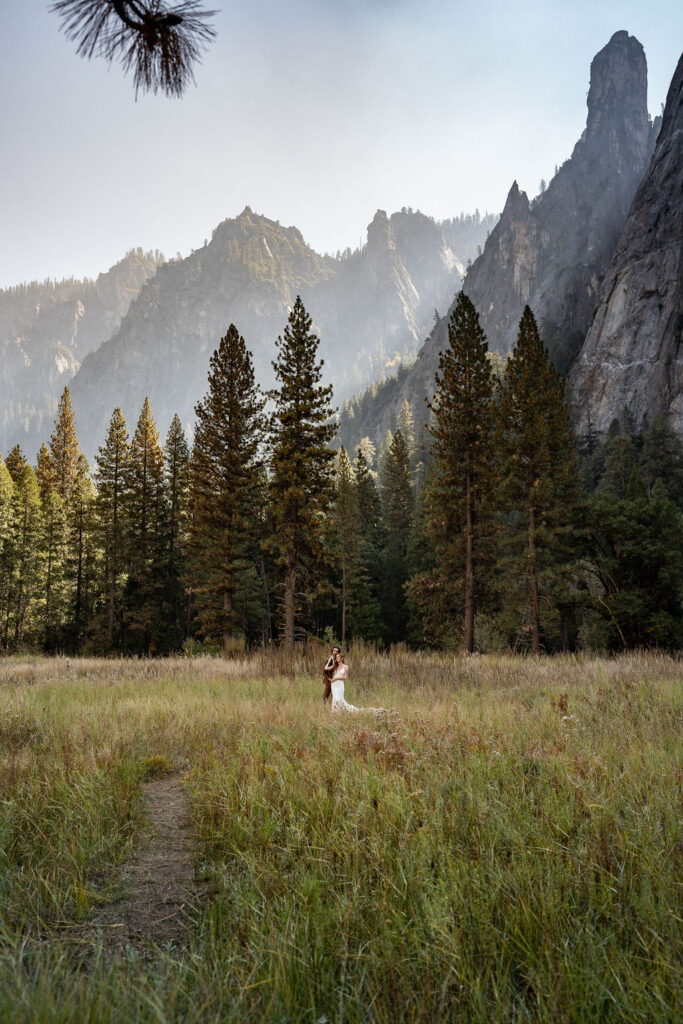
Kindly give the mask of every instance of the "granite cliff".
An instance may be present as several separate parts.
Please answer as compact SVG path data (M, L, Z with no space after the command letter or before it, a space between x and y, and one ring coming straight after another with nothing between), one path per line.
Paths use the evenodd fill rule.
M597 311L571 376L573 409L577 430L606 432L613 420L619 419L625 429L640 429L659 414L664 414L677 432L683 434L683 55L673 77L666 102L661 129L649 169L638 189L601 291Z
M592 60L586 126L569 159L559 169L547 187L531 203L513 182L501 219L488 240L482 256L470 268L464 288L478 310L491 347L505 354L514 346L521 311L527 303L532 307L559 370L566 373L585 337L597 302L601 282L607 271L632 200L650 160L657 130L650 122L647 110L647 69L644 51L637 39L620 30Z
M544 338L560 371L566 373L585 339L604 279L636 189L649 163L658 126L651 123L647 111L647 70L643 46L625 31L616 32L592 61L586 126L570 157L559 169L546 189L531 202L514 181L502 215L487 239L483 252L466 274L463 287L477 308L491 349L506 355L514 346L520 317L525 304L530 304L543 330ZM439 354L447 344L447 315L432 329L411 369L372 393L359 396L343 410L340 434L343 443L352 446L365 433L378 443L388 428L393 430L400 406L408 400L418 423L426 417L424 398L432 395Z

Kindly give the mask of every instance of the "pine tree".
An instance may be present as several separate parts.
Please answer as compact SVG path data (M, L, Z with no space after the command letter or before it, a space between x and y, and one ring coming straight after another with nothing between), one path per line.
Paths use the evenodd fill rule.
M376 486L362 447L358 448L356 461L355 478L356 505L358 514L360 559L363 577L360 583L357 606L352 611L350 623L354 634L371 641L379 640L383 632L380 597L383 573L383 539L380 501Z
M383 596L383 616L386 640L391 643L405 640L408 614L404 588L408 578L407 552L414 506L408 452L402 433L397 429L385 461L381 484L381 494L384 534L386 539Z
M402 403L397 418L397 428L401 433L405 442L411 468L412 472L415 453L416 442L415 435L415 420L412 408L409 401L406 398Z
M502 466L501 502L508 519L505 532L509 545L513 576L525 578L532 653L540 653L542 633L540 584L543 579L547 588L554 573L561 574L571 563L576 511L580 492L574 442L570 427L564 386L541 339L531 309L526 306L520 322L517 344L509 360L500 394L499 417L499 444Z
M609 490L600 490L590 501L588 558L584 561L595 584L589 588L591 599L597 618L584 632L584 641L591 646L614 650L653 646L679 650L683 641L683 549L680 542L683 531L683 513L668 496L661 479L657 479L649 496L643 483L636 471L632 471L625 496L620 498Z
M639 465L641 476L650 493L658 479L662 481L670 498L683 510L683 441L667 423L664 416L660 415L654 419L651 425L644 431L642 449Z
M82 645L85 632L93 618L97 595L96 582L99 565L96 537L97 533L96 509L97 505L97 493L91 479L87 460L81 452L70 497L68 525L68 554L67 558L68 576L71 585L70 602L70 614L66 629L70 648L77 652Z
M45 587L44 604L45 626L44 647L51 652L64 642L64 629L70 601L68 566L69 541L73 523L72 495L77 481L82 456L76 436L74 416L68 388L65 388L60 401L49 448L43 444L38 457L37 475L42 499L43 533L42 543L45 568Z
M62 637L62 628L66 602L67 515L64 501L54 488L47 491L41 505L41 514L42 524L40 546L44 568L43 584L44 618L43 647L48 652L54 652L60 644Z
M444 646L453 639L453 623L454 613L449 614L449 602L434 599L436 594L443 598L443 577L440 571L440 561L429 530L431 502L435 473L434 463L429 459L425 468L424 482L416 490L416 505L407 551L408 573L409 578L406 587L408 614L407 636L410 643L419 649L425 642L435 646Z
M97 517L103 555L103 567L106 610L106 646L110 650L122 643L121 587L125 567L125 543L126 531L125 508L125 489L129 447L126 423L121 410L117 407L112 414L105 443L99 450L96 459L97 468L95 474L98 488L97 501Z
M14 483L18 481L20 473L26 464L26 460L18 443L12 448L7 457L6 462L6 467L10 474Z
M187 546L187 538L190 480L189 450L180 419L176 413L173 419L166 438L165 448L166 484L168 512L167 561L165 576L165 605L167 612L169 650L178 650L181 646L185 633L183 581L185 573L185 561Z
M36 474L41 500L42 526L40 545L44 560L43 603L44 601L44 630L42 640L44 649L49 652L54 652L61 626L61 619L64 578L64 560L66 552L66 514L63 500L57 492L57 477L53 457L47 445L43 443L38 454Z
M333 499L333 451L328 447L337 429L331 421L332 386L320 386L323 363L316 360L319 340L312 330L312 321L298 296L284 332L277 342L278 356L273 365L279 388L271 393L276 408L271 419L271 496L275 527L272 547L284 586L284 642L291 659L294 647L297 621L302 600L310 597L317 588L323 566L329 562L325 531L325 514Z
M438 578L440 585L434 589L433 580L425 591L425 600L442 600L446 609L455 614L455 598L461 579L464 583L464 618L463 645L468 654L474 650L474 625L481 585L483 547L491 531L493 508L492 442L493 434L493 380L486 340L475 308L464 292L460 292L448 326L449 346L440 356L434 401L429 405L435 419L430 431L434 439L432 452L435 462L435 473L429 496L428 530L439 557Z
M334 507L334 528L337 553L341 574L340 594L341 598L341 625L340 638L343 647L346 643L349 610L356 604L357 598L356 590L361 578L360 549L360 536L356 490L351 465L344 447L338 452L336 471L336 491Z
M8 645L8 624L11 611L12 576L14 559L13 554L14 516L14 483L5 463L0 456L0 649L6 650Z
M611 430L605 447L604 458L604 471L599 484L601 490L609 491L613 495L620 498L625 498L629 480L637 462L637 453L633 438L629 435L624 435L616 430Z
M362 453L364 459L367 467L371 472L375 461L376 451L375 446L369 436L363 436L358 445L358 457ZM354 464L357 465L358 459L354 460Z
M393 434L391 430L387 429L380 445L379 452L377 456L377 474L379 479L383 478L387 458L393 441Z
M36 475L38 482L41 496L41 500L45 500L48 494L56 490L56 475L54 462L50 451L47 445L43 442L38 454L36 470Z
M74 416L68 387L65 387L59 404L53 432L50 442L50 451L54 468L55 488L58 494L65 502L69 501L77 476L81 452L76 435Z
M236 327L232 323L210 360L209 391L195 409L197 421L191 464L192 496L192 566L190 587L197 591L200 620L205 636L220 637L226 656L243 648L248 630L255 619L260 620L261 586L257 569L262 468L263 415L264 401L255 380L251 355Z
M25 641L38 640L40 627L35 613L37 599L40 592L41 554L41 507L39 487L34 471L27 462L20 471L15 485L13 499L12 576L11 615L14 646L19 646Z
M145 398L128 453L125 475L125 492L128 558L128 575L125 592L125 617L129 644L135 650L151 654L154 640L162 629L163 572L165 564L165 546L167 525L166 500L164 485L164 458L156 425L150 409L149 400Z

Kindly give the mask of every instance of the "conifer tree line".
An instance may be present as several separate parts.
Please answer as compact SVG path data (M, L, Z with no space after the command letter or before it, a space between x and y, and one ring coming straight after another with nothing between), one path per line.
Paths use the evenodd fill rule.
M412 408L405 401L379 449L366 437L355 452L333 449L335 428L332 388L326 384L311 318L298 297L276 347L275 388L264 394L255 378L251 353L232 323L211 358L206 393L198 404L191 446L177 415L162 440L147 399L132 432L117 407L91 468L80 449L68 387L61 398L50 442L42 445L34 468L17 446L0 461L0 651L151 655L198 651L232 654L250 647L282 644L288 652L308 637L483 651L619 650L645 646L679 649L683 640L683 449L677 436L659 418L638 435L614 424L607 437L572 435L562 381L552 365L530 308L522 314L517 343L507 362L489 352L475 307L461 292L449 320L449 344L441 356L427 428L416 431Z

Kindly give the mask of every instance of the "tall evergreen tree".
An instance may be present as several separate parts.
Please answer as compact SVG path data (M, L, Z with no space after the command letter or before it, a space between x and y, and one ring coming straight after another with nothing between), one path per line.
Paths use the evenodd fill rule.
M70 611L67 627L68 642L72 650L79 650L83 643L85 632L93 618L97 593L96 582L98 570L97 521L96 515L97 503L97 493L91 478L86 457L81 452L69 502L67 566L71 588L70 597Z
M333 517L337 553L341 575L340 595L341 601L341 624L340 637L342 646L346 644L349 612L357 604L358 596L357 591L362 580L359 522L356 489L352 469L345 449L341 447L337 458L336 475L336 490Z
M380 501L377 488L364 453L364 447L359 447L356 460L355 477L356 505L358 514L360 558L363 576L359 589L357 606L352 610L351 625L354 634L372 641L380 639L383 633L380 598L382 587L383 565L383 539Z
M416 444L415 429L415 420L413 411L409 401L406 398L402 403L397 418L397 428L402 434L406 446L412 473L414 460Z
M384 464L384 469L381 481L381 492L384 534L386 539L384 572L383 603L382 608L386 640L391 643L405 640L408 616L406 596L404 590L408 577L408 544L414 507L408 451L401 430L396 430Z
M129 445L125 419L119 407L112 413L105 444L99 448L96 458L97 506L97 518L103 554L103 568L106 615L105 635L107 648L111 650L122 643L122 628L121 589L125 567L126 538L125 491L129 453Z
M610 429L604 452L604 469L599 484L600 489L610 492L614 497L625 498L629 480L637 463L637 452L633 437L628 434L623 434L617 429Z
M369 436L363 436L358 445L358 455L362 454L368 468L371 472L374 464L376 453L376 448ZM357 464L357 459L353 461L356 466Z
M276 404L271 420L271 495L275 529L271 544L281 573L284 590L284 619L283 640L291 657L293 653L298 616L302 600L311 596L317 588L322 567L330 561L325 532L325 514L333 499L333 452L329 446L336 429L332 420L332 386L321 386L322 363L317 360L319 339L312 331L312 321L298 296L284 332L277 342L278 356L273 365L279 387L270 394Z
M540 582L544 580L547 587L552 576L566 570L573 558L572 542L580 490L574 442L570 426L564 386L540 337L532 311L526 306L520 322L517 344L508 362L500 393L499 416L499 443L502 471L501 501L508 518L505 530L511 556L510 564L514 576L526 578L524 606L528 606L531 652L540 653L542 637Z
M464 613L463 646L468 653L473 652L475 615L478 605L478 591L482 585L482 559L485 542L490 535L493 515L493 378L486 340L474 305L461 290L448 325L449 345L440 357L434 401L429 406L435 417L430 431L434 439L432 452L435 462L435 474L430 488L429 533L438 554L437 587L431 579L422 599L442 601L451 614L456 612L456 596L462 580Z
M151 654L156 637L160 638L162 628L162 601L163 597L167 519L166 498L164 486L164 457L156 424L152 415L148 398L145 398L128 453L125 476L125 488L128 558L128 575L125 594L125 615L129 644L135 650Z
M57 479L54 461L48 445L43 443L38 453L36 475L40 493L42 519L41 548L44 558L43 594L44 610L44 630L42 640L44 649L49 652L54 651L61 625L61 604L64 562L66 551L66 514L63 500L57 492Z
M48 494L56 490L56 475L54 462L50 451L47 444L43 443L38 453L36 469L36 477L38 481L41 496L41 500L44 501Z
M56 491L65 502L69 501L77 476L81 452L76 435L74 415L68 387L65 387L59 404L53 432L50 442L50 451L54 468L55 486Z
M6 462L6 466L14 483L18 482L20 473L26 464L26 460L20 446L17 444L12 448L7 457Z
M60 646L62 639L62 629L66 606L67 579L66 574L67 544L67 513L64 501L56 489L48 489L41 503L41 512L42 526L40 540L40 547L44 565L43 579L44 629L42 640L43 647L48 652L53 652Z
M205 636L220 637L226 655L241 649L252 622L260 619L261 588L257 568L262 465L263 419L264 400L255 381L251 355L235 325L231 324L210 360L209 391L195 409L197 421L191 465L192 497L192 565L190 586L197 591L200 619Z
M6 649L8 645L8 624L11 611L12 577L14 561L13 547L14 523L14 483L4 461L0 456L0 649Z
M662 415L654 419L652 423L644 432L639 467L642 478L650 493L659 478L662 482L670 498L683 510L683 442L668 424Z
M11 622L14 646L19 646L25 641L37 641L41 631L37 616L37 601L40 591L42 559L41 550L41 507L39 486L33 469L27 462L20 471L14 488L13 503L12 571Z
M379 479L383 478L387 458L393 441L393 434L391 430L387 429L381 443L377 457L377 474Z
M179 650L186 632L184 605L184 581L187 543L190 479L189 449L180 419L176 413L173 418L165 442L166 487L168 508L167 564L165 574L165 605L167 614L169 646L171 650Z
M680 541L683 534L683 513L669 498L660 477L656 481L649 496L637 473L633 471L624 497L619 497L609 490L600 490L590 502L588 554L585 563L594 582L590 589L591 600L598 618L585 632L584 639L590 646L614 650L653 645L679 651L683 642L683 549Z

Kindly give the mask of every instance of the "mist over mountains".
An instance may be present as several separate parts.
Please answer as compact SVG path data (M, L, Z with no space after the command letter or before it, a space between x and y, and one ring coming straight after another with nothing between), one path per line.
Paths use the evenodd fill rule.
M237 324L253 353L257 377L263 386L271 385L275 341L298 293L310 310L321 339L321 353L339 401L391 371L402 359L413 359L433 320L435 308L444 309L461 284L466 262L475 256L496 220L495 216L463 215L439 224L423 214L406 208L389 216L379 209L368 228L365 246L332 256L315 253L295 227L286 227L247 208L236 218L219 223L208 243L184 259L165 261L160 253L133 252L96 281L31 284L0 292L0 343L4 351L0 371L0 443L4 451L19 442L31 457L47 434L59 395L66 384L71 387L82 446L91 456L101 442L112 410L119 404L127 418L135 419L147 395L162 432L176 411L188 430L194 420L194 405L205 392L209 358L231 321Z

